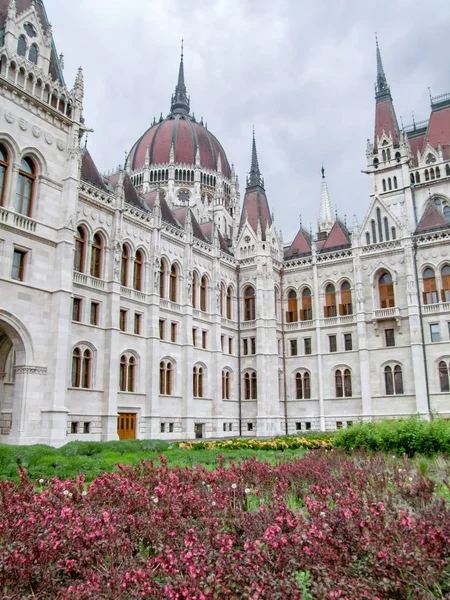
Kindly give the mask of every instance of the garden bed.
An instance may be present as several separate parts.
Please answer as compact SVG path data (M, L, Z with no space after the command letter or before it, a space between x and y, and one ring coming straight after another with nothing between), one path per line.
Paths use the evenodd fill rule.
M219 466L211 471L199 466L191 468L169 467L162 456L159 466L149 462L98 477L87 487L82 474L74 481L42 478L32 483L22 469L20 482L0 481L0 588L5 599L126 600L137 598L202 600L227 599L259 600L366 599L428 599L449 597L450 519L448 501L449 463L439 458L439 477L431 478L407 458L320 450L273 465L254 459Z

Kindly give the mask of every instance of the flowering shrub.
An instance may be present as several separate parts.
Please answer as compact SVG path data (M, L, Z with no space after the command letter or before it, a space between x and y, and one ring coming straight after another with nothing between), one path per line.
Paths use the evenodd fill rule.
M450 597L450 513L445 501L437 495L434 481L423 476L410 461L358 454L350 457L339 451L322 450L273 466L254 459L209 471L199 466L192 468L169 468L163 456L159 468L150 462L120 468L119 473L103 474L86 487L82 474L75 481L41 480L32 483L22 469L19 482L0 482L0 587L3 599L126 600L144 598L151 600L220 600L224 599L263 600L307 599L376 600L412 598L419 600Z
M236 438L220 440L193 442L181 442L177 445L180 449L193 450L206 449L210 450L215 449L229 449L276 450L274 451L289 449L293 450L298 449L310 449L331 448L333 445L331 437L322 436L320 437L279 437L268 439L256 439Z

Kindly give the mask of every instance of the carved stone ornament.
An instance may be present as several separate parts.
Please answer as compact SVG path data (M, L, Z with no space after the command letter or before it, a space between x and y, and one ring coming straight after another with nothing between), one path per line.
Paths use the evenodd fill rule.
M41 136L42 132L42 130L37 126L33 126L32 131L33 135L35 138L39 138Z
M60 151L63 151L65 148L64 142L62 140L58 139L57 142L57 146Z
M44 375L48 372L46 367L33 366L29 366L21 365L23 366L18 366L14 367L14 372L17 374L33 374Z
M5 112L5 120L9 123L11 124L14 123L15 119L15 117L13 113L9 112Z
M52 145L53 143L53 137L48 133L46 133L45 136L45 140L48 145Z
M25 119L21 118L20 118L18 122L19 126L22 131L26 131L28 128L28 123Z
M115 246L114 257L114 280L119 281L120 279L120 269L121 259L122 249L121 245L119 241L117 241Z

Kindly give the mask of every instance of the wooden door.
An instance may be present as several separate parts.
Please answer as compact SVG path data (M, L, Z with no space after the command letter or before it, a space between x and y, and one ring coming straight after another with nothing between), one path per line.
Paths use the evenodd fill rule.
M120 440L127 440L136 438L136 413L120 413L118 417L118 434Z

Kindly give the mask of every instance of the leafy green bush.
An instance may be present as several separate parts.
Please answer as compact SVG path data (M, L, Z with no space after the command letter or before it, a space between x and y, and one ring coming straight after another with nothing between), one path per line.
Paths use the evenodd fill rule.
M370 451L380 451L397 454L406 454L410 456L417 454L428 456L438 453L450 453L450 421L440 418L436 418L429 422L417 417L411 417L406 419L394 420L384 420L378 423L370 422L357 424L349 428L338 431L333 440L336 447L342 447L349 451L358 448Z

